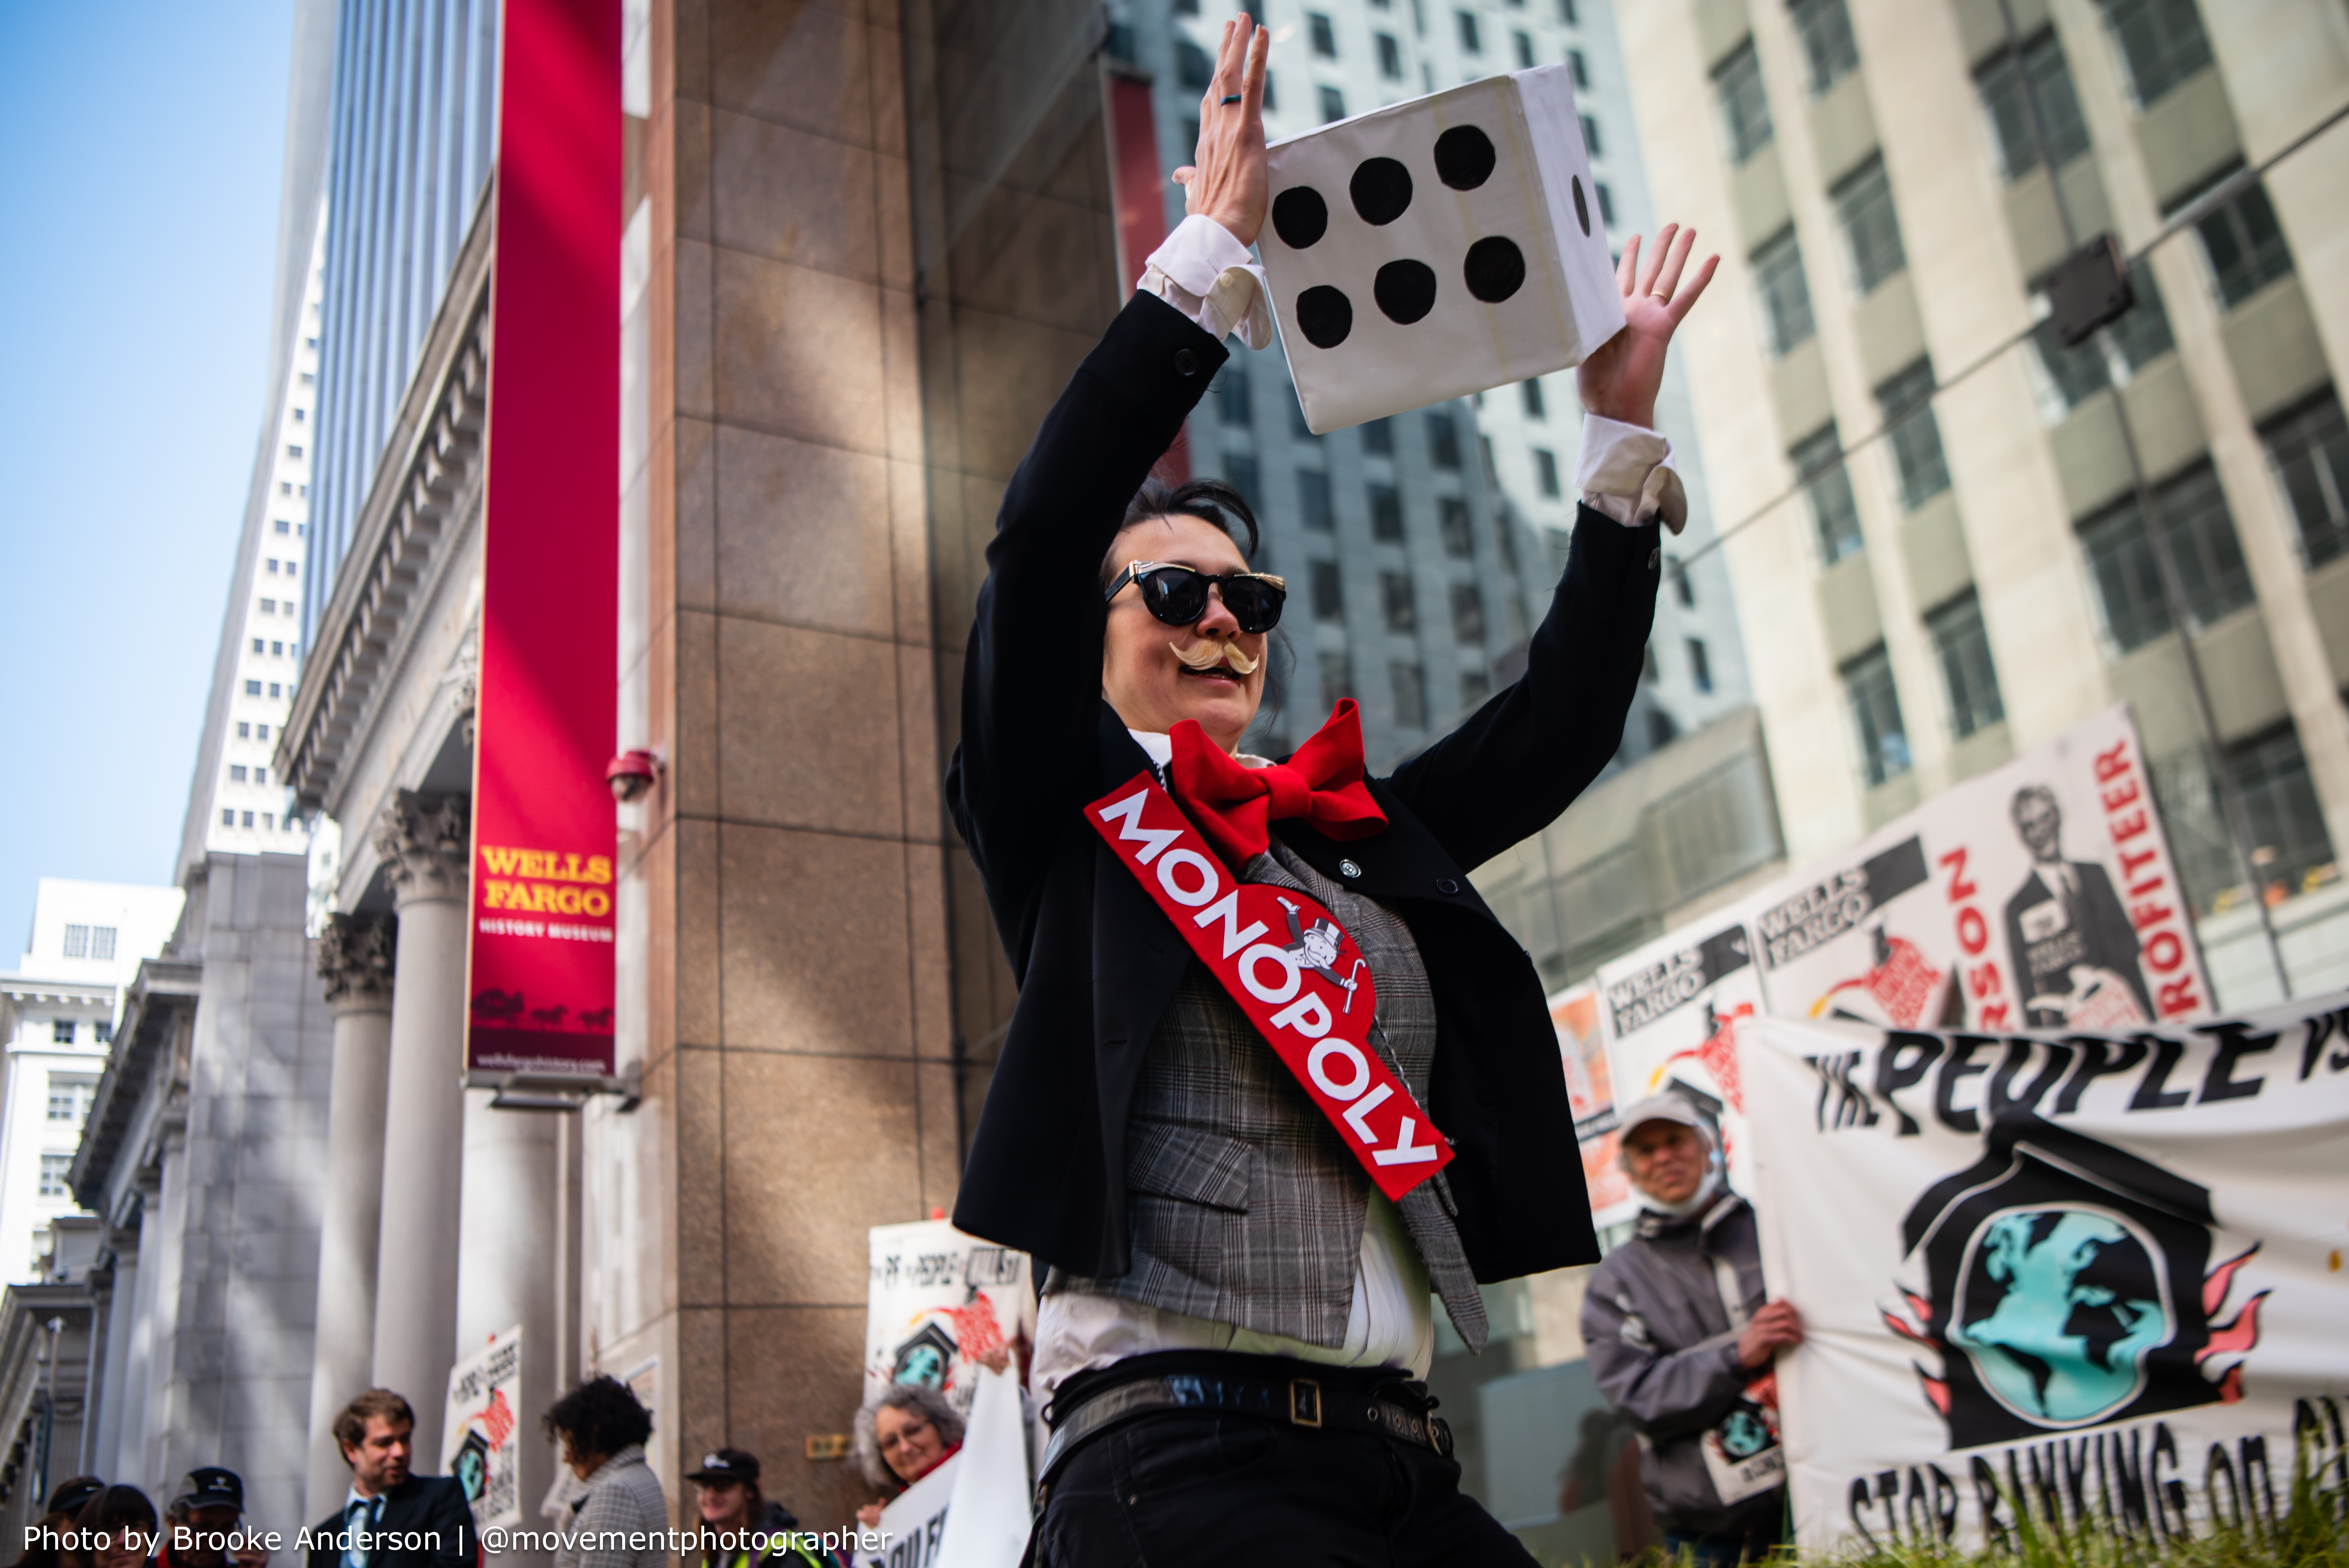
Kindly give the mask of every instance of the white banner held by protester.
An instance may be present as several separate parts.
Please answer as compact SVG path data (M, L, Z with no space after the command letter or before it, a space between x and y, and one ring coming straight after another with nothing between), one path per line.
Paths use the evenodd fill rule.
M964 1235L942 1220L871 1228L869 1234L868 1329L864 1370L864 1401L868 1404L893 1383L911 1383L940 1390L960 1413L969 1412L978 1359L1032 1332L1033 1302L1027 1255Z
M1977 1034L1892 1030L1845 1022L1762 1019L1741 1041L1766 1276L1802 1314L1807 1336L1777 1367L1797 1540L1805 1550L2016 1542L2023 1524L2156 1539L2231 1521L2260 1528L2288 1507L2298 1445L2339 1476L2349 1415L2349 993L2224 1019L2109 1033Z
M492 1336L486 1345L458 1361L450 1374L440 1469L460 1482L481 1529L519 1526L523 1517L519 1488L520 1433L516 1412L523 1348L520 1326Z
M1010 1371L999 1373L981 1368L961 1452L959 1470L937 1560L938 1568L1017 1568L1024 1552L1032 1521L1027 1435L1018 1377Z
M940 1568L947 1520L966 1457L957 1452L939 1463L885 1507L875 1530L861 1532L852 1558L856 1568Z

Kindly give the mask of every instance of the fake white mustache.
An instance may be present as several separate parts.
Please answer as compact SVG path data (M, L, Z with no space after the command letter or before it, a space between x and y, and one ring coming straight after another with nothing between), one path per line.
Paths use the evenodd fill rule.
M1169 648L1185 666L1195 671L1205 671L1226 661L1236 672L1243 677L1252 674L1260 665L1261 659L1248 658L1235 642L1211 640L1189 650L1170 641Z

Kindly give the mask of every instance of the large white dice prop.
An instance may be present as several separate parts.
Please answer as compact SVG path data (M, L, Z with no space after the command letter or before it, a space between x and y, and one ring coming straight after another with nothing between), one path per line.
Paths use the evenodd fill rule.
M1566 67L1551 67L1493 78L1355 117L1275 144L1269 151L1270 215L1259 245L1289 364L1309 427L1319 433L1577 365L1625 323Z

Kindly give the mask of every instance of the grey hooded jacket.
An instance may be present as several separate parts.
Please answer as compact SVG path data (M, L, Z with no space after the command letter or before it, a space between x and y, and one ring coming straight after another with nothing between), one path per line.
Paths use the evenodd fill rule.
M1641 1474L1651 1508L1662 1529L1683 1534L1768 1534L1777 1530L1785 1505L1784 1490L1774 1489L1724 1507L1714 1487L1699 1445L1702 1434L1727 1416L1756 1373L1742 1366L1736 1343L1743 1325L1765 1302L1754 1215L1744 1199L1730 1193L1700 1217L1676 1222L1643 1211L1635 1236L1608 1253L1589 1280L1579 1319L1589 1363L1600 1390L1630 1420L1643 1440ZM1743 1314L1734 1326L1723 1301L1723 1267L1733 1272Z

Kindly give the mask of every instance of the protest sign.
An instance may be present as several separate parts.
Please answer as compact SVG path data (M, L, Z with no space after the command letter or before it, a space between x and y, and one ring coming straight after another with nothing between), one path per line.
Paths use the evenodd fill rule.
M2223 1019L2109 1033L1978 1033L1891 1030L1847 1022L1761 1019L1744 1034L1742 1058L1766 1277L1803 1314L1806 1341L1776 1366L1795 1527L1802 1548L2014 1544L2023 1523L2156 1540L2232 1521L2259 1527L2287 1507L2298 1444L2340 1475L2349 1409L2349 993Z
M969 1413L978 1360L1032 1330L1033 1306L1027 1255L963 1235L944 1220L871 1228L869 1234L868 1324L864 1371L864 1399L868 1404L893 1383L913 1383L942 1391L959 1412Z
M519 1526L523 1514L519 1486L520 1436L516 1413L523 1349L520 1326L492 1336L486 1345L460 1359L450 1370L440 1470L461 1482L480 1529Z
M1028 1439L1018 1374L1010 1370L999 1373L981 1368L978 1372L973 1405L960 1458L961 1464L938 1556L939 1568L1017 1568L1025 1550L1032 1521Z
M1601 998L1595 981L1567 989L1549 1000L1550 1017L1557 1031L1570 1106L1595 1225L1602 1229L1632 1220L1639 1210L1636 1197L1619 1161L1620 1136L1616 1118L1617 1106L1600 1020Z
M1744 1098L1737 1071L1736 1030L1764 1010L1760 973L1753 960L1753 940L1743 904L1659 940L1600 969L1599 978L1614 1094L1624 1106L1670 1089L1691 1100L1720 1130L1729 1179L1743 1191L1746 1185ZM1626 1189L1624 1202L1636 1213L1636 1200Z
M945 1459L885 1506L875 1531L861 1532L852 1557L855 1568L939 1568L947 1521L966 1456L959 1452Z

